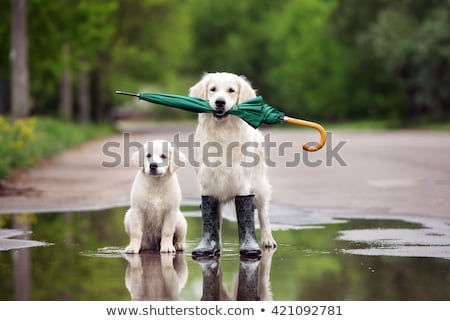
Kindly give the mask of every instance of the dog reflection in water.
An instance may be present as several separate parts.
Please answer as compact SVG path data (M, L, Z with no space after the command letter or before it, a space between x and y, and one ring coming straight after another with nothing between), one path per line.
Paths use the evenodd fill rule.
M126 270L125 281L126 286L131 296L132 300L151 300L156 301L161 300L165 301L178 300L181 291L187 282L188 272L185 257L182 255L175 255L168 253L146 252L141 252L141 255L124 255L129 264Z
M203 275L203 290L202 301L232 300L245 301L269 301L273 299L270 284L270 274L272 258L275 248L267 248L263 250L262 258L252 258L240 257L239 274L234 277L231 294L228 294L222 281L222 272L220 266L220 261L218 256L199 258L194 259L201 266Z

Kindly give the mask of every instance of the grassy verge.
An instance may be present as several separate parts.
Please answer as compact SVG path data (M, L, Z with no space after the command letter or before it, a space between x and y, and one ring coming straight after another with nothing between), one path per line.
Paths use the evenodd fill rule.
M442 122L438 123L434 122L416 122L409 124L401 124L397 122L388 120L362 120L358 121L337 123L322 124L326 129L333 130L377 130L400 129L414 129L427 130L450 131L450 122Z
M89 125L79 125L50 118L38 117L33 117L11 121L5 118L0 115L0 179L7 179L16 169L32 167L37 164L42 160L50 157L68 148L75 147L88 140L92 139L112 133L112 129L107 126Z
M367 120L365 121L359 121L349 122L335 123L325 124L324 127L331 130L382 130L392 128L392 125L388 122L390 121L378 120L370 121L372 120Z

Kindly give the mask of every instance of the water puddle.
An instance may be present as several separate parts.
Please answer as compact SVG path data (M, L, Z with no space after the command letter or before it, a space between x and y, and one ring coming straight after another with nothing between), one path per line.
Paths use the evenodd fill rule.
M272 205L273 234L278 244L277 250L264 250L260 260L240 260L236 221L224 219L222 236L223 252L219 258L193 260L190 254L199 241L201 233L201 221L196 200L192 200L183 210L189 222L187 252L175 255L148 252L137 255L123 254L128 238L123 227L124 208L87 212L82 212L0 215L0 300L237 300L450 300L450 222L437 219L410 217L376 216L369 217L346 211L309 209Z

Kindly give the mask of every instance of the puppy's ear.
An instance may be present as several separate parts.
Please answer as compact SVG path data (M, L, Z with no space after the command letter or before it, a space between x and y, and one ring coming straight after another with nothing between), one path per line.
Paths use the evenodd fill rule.
M169 172L172 173L179 167L184 167L185 165L186 159L184 154L176 149L172 147L170 147L169 154Z
M143 161L142 163L144 152L145 152L144 149L141 148L132 155L131 160L131 164L136 167L139 167L143 165Z
M206 99L207 97L207 86L208 80L207 82L208 74L205 74L201 80L196 84L190 88L189 92L189 96L198 98L202 99Z
M248 100L256 97L256 92L252 87L248 80L243 76L239 76L239 90L238 103L241 103Z

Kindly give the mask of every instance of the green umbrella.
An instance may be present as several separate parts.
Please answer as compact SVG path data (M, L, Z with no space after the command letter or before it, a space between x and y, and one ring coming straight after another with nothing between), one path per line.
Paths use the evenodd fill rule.
M237 116L241 118L254 128L258 128L262 123L267 124L277 124L283 122L284 114L278 110L269 105L263 102L263 97L259 96L252 99L246 101L240 104L233 106L227 113Z
M164 105L192 112L202 113L209 112L211 113L215 111L209 105L208 101L194 97L174 95L169 94L153 93L142 93L138 94L118 91L115 92L118 94L120 94L138 97L141 100L143 100L157 104Z
M286 116L281 112L273 107L265 103L262 97L259 96L234 106L226 113L239 117L256 129L262 124L270 124L287 123L314 128L320 132L321 138L320 143L314 146L303 145L303 149L310 151L316 151L323 147L326 141L326 133L323 127L319 124L307 121ZM201 99L193 97L167 94L151 93L132 93L117 91L115 93L138 97L139 99L154 103L198 113L215 113L215 110L211 108L208 100Z

